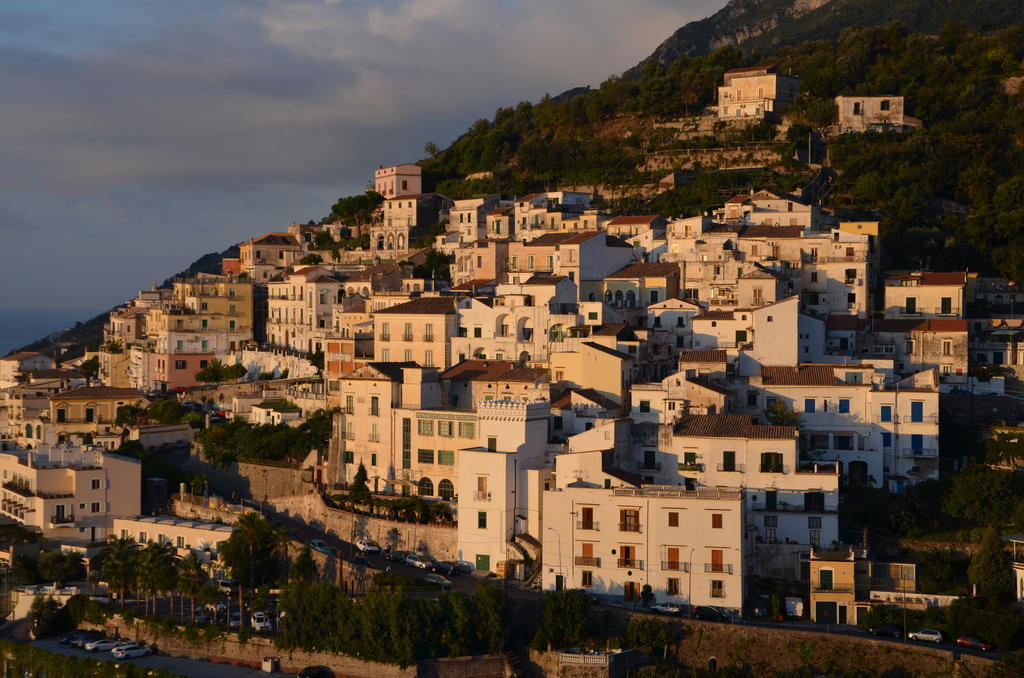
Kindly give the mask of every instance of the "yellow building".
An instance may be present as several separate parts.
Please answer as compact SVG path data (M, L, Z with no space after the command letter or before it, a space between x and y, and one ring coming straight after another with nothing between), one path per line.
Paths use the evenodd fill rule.
M129 405L143 406L147 403L137 390L102 386L83 386L49 396L49 411L40 417L43 442L55 443L62 439L67 440L73 435L88 434L95 436L117 433L114 425L118 408ZM26 422L26 427L34 424ZM28 441L35 444L38 440Z
M552 378L553 382L565 382L569 385L581 388L591 388L626 408L628 402L627 395L630 384L634 357L628 354L590 341L581 343L575 352L552 352L550 358Z

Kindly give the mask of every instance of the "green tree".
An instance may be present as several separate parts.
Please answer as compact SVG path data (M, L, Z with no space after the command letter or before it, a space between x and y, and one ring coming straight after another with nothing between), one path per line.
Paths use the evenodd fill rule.
M279 575L280 565L277 557L280 551L288 542L287 536L268 522L265 518L255 513L247 513L239 520L233 533L219 548L219 557L234 578L247 583L250 589L276 581ZM239 587L239 610L245 625L245 606L241 587Z
M310 253L301 258L298 263L307 266L319 264L323 261L322 257L318 254L314 253ZM332 240L331 243L328 247L322 247L317 249L329 249L334 246ZM321 232L316 235L321 235Z
M339 199L331 208L331 213L324 219L324 223L341 223L354 229L359 233L372 220L375 212L384 200L382 195L372 190L369 190L363 194Z
M289 579L293 582L297 582L307 584L311 583L318 575L318 569L316 563L312 557L309 545L304 545L300 550L289 570Z
M146 410L140 407L133 405L124 405L117 408L115 420L115 425L119 427L124 427L136 425L145 417Z
M1008 565L1003 542L996 527L989 527L986 531L983 539L978 549L972 557L968 572L969 581L975 586L979 597L1002 601L1012 599L1014 590L1014 582L1013 575Z
M473 601L476 614L476 631L482 651L491 654L499 653L503 647L506 628L505 619L505 600L501 590L495 583L486 580L478 583L473 592Z
M549 645L556 648L578 645L587 637L587 622L592 600L587 594L578 590L565 590L567 591L545 592L541 601L541 616L532 644L536 649L544 649Z
M121 608L123 609L127 591L135 586L138 572L138 552L137 545L131 537L112 537L101 555L100 573L102 577L118 595Z
M202 562L193 551L185 558L180 561L178 568L178 574L177 589L179 594L189 598L191 603L191 621L195 620L196 601L200 591L208 579Z
M367 504L371 498L371 494L368 485L368 474L363 463L361 461L355 475L348 494L348 499L354 504Z
M954 476L948 493L943 503L944 509L953 517L984 524L1006 521L1014 512L1020 495L1024 492L1024 481L1014 472L991 469L977 464L962 471Z
M143 591L147 593L148 602L152 602L152 610L156 611L156 599L158 595L173 591L178 581L177 564L172 548L168 542L151 542L141 549L139 556L138 581Z
M78 370L80 372L90 379L94 379L97 375L99 370L99 357L95 355L85 360L79 365Z
M183 413L182 408L178 400L171 398L163 398L155 401L150 404L147 409L147 414L149 418L161 424L174 424L179 422Z
M801 416L796 411L788 407L782 400L774 400L765 408L765 417L768 423L775 426L800 426L801 422Z
M42 580L54 582L58 587L62 587L64 583L84 575L81 556L74 553L64 553L60 551L52 550L41 553L37 562L37 569Z

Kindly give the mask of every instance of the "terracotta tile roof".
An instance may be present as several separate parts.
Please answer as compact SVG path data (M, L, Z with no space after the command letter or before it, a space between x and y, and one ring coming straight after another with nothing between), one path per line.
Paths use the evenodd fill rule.
M679 265L675 263L660 262L658 263L646 263L640 262L628 266L607 276L606 279L625 279L669 276L674 274L678 275L680 271Z
M375 276L380 275L384 275L397 272L401 272L401 267L396 264L381 264L366 268L362 271L357 272L350 275L345 278L345 282L355 282L372 281Z
M718 385L705 378L697 377L691 377L687 378L688 382L723 395L732 395L733 391Z
M741 237L746 238L757 238L790 239L801 238L804 229L800 226L766 225L765 224L749 224L741 231Z
M644 482L641 476L613 467L607 467L602 469L604 473L636 487L640 487Z
M761 366L761 372L762 384L766 386L772 385L785 386L860 386L866 385L848 383L836 377L835 372L836 368L842 366L827 364L802 364L797 366ZM860 367L846 365L847 368ZM865 384L870 386L870 381Z
M566 276L550 275L535 274L523 283L525 285L547 285L556 284L561 281L568 279Z
M456 381L469 381L485 379L494 380L514 369L516 365L515 361L468 359L454 365L441 374L441 378Z
M112 398L137 399L143 398L140 392L134 389L126 388L118 388L103 386L82 386L67 391L54 394L49 397L53 400L104 399Z
M714 414L710 415L685 415L678 420L673 428L673 435L677 437L704 437L791 440L797 437L797 426L779 426L754 424L751 416L734 414Z
M680 351L679 363L725 363L727 360L727 351L718 349L701 349L695 350L692 349Z
M43 355L37 352L23 352L17 352L11 353L0 359L4 361L20 361Z
M535 199L547 195L544 193L534 193L519 197L514 202L529 202Z
M568 409L571 405L572 396L574 393L608 410L621 410L621 406L616 402L593 389L589 388L575 388L567 390L552 403L552 409Z
M583 342L583 345L623 360L636 360L635 356L603 346L603 345L593 342Z
M526 247L547 247L556 246L565 242L574 237L573 233L549 233L537 237L523 244Z
M46 380L68 378L84 378L83 374L77 370L65 368L58 368L56 369L43 369L33 370L30 374L31 380Z
M750 194L739 194L725 201L726 204L742 204L750 201Z
M734 320L734 311L713 310L715 311L706 311L700 314L696 315L692 318L693 321L702 320Z
M487 212L485 216L506 216L512 213L514 207L503 207Z
M289 234L277 233L269 233L252 240L252 244L267 245L282 245L298 247L298 242L295 237Z
M922 332L968 332L968 320L950 319L880 319L875 321L873 329L877 332L895 332L899 333Z
M885 277L887 281L905 280L910 281L916 280L922 285L934 285L938 286L961 285L966 284L967 276L967 272L915 272L903 275L894 275Z
M477 278L479 279L473 279L451 288L454 291L470 291L475 288L494 285L497 282L493 279Z
M738 277L741 279L778 279L779 275L759 267L757 267L753 270Z
M829 330L835 330L839 331L848 330L858 330L864 328L867 323L867 319L860 318L855 315L830 315L826 321L826 328Z
M649 224L661 218L660 215L655 214L652 215L618 216L607 222L607 226L630 225L638 225Z
M400 314L433 315L455 313L456 298L452 297L423 297L406 302L375 312L379 314Z
M628 341L636 341L638 340L634 330L625 323L606 323L592 327L591 336L600 336L613 337Z

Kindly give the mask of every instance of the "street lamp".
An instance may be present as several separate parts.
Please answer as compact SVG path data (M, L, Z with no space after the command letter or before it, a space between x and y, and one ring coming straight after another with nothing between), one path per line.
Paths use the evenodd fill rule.
M558 566L559 574L563 588L565 583L564 576L564 572L562 556L561 542L560 533L556 528L549 526L546 529L555 533L556 535L558 546ZM560 589L556 584L556 590Z

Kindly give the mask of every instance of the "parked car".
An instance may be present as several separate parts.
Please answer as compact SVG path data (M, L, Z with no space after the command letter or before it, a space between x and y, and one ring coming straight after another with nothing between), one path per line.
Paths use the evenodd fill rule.
M77 636L73 637L70 642L71 646L80 648L84 648L85 644L103 638L103 634L96 631L87 631L83 632L79 631Z
M678 605L667 603L659 603L651 606L650 610L657 613L676 616L680 615L682 608Z
M426 559L426 557L415 554L410 554L406 556L405 561L404 561L406 565L423 569L429 569L432 563L431 561Z
M375 541L368 539L360 539L355 542L355 547L364 553L377 553L381 551L380 546Z
M107 638L100 638L86 643L83 647L86 651L94 653L110 651L125 641L116 640Z
M454 562L456 573L461 574L472 574L476 568L474 563L467 561L458 561Z
M193 619L193 623L198 624L208 624L211 620L211 613L201 610L196 612Z
M57 645L64 647L74 646L76 641L80 639L85 634L90 632L75 630L70 633L59 640Z
M907 637L911 640L915 640L925 642L932 642L938 644L943 642L943 635L939 630L926 628L915 631L909 633Z
M958 646L979 650L986 652L993 650L993 646L977 638L969 636L960 636L955 641Z
M902 637L902 630L896 625L887 624L868 629L868 632L876 636L898 639Z
M272 623L270 618L266 612L260 611L252 613L250 622L253 630L258 632L263 631L270 631L272 628Z
M723 611L718 608L711 606L699 606L693 609L693 618L700 620L724 622L731 620Z
M117 659L128 659L147 656L153 653L150 647L138 644L129 644L120 646L111 651L112 656Z
M310 548L316 551L329 556L336 556L337 552L334 548L326 544L325 540L319 539L314 539L310 541Z
M308 666L301 671L298 675L298 678L335 678L335 674L329 668L322 666Z
M220 592L226 595L231 595L235 593L240 584L238 581L231 579L221 579L217 581L217 585Z
M410 553L405 551L399 550L386 550L384 553L385 558L393 562L404 562L406 558Z
M229 615L228 621L228 627L231 629L236 629L240 628L241 624L241 616L239 612L234 612Z
M455 567L453 563L442 561L437 561L435 560L431 567L431 571L442 575L446 575L450 576L455 574Z
M443 590L451 590L453 586L452 582L443 576L436 574L429 574L423 577L424 581L437 585Z

